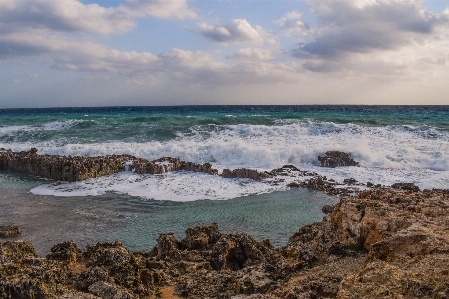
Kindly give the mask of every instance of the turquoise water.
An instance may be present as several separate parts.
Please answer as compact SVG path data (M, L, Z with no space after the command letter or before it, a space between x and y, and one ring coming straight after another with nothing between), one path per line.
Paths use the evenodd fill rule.
M270 239L273 245L279 247L285 245L289 237L302 226L320 220L324 216L320 210L323 205L337 202L336 198L321 193L298 189L259 195L253 195L223 201L205 200L182 202L155 200L146 200L128 195L106 194L98 196L66 197L35 195L26 191L30 188L46 182L26 175L2 171L0 175L0 225L15 223L22 229L22 235L14 239L22 239L32 242L39 255L45 256L53 245L70 239L75 241L79 247L83 248L88 244L93 244L99 241L111 241L120 240L129 250L149 251L155 244L160 233L174 232L179 241L185 236L184 229L197 225L206 225L216 221L221 231L225 233L246 232L257 240Z
M339 182L352 177L362 183L370 182L388 185L398 182L412 182L423 188L449 188L449 106L180 106L176 107L115 107L91 108L14 109L0 110L0 147L16 151L27 150L34 146L42 154L93 156L112 154L128 154L152 160L167 156L198 163L211 162L219 171L244 167L261 170L270 170L291 163L300 169L318 173ZM56 182L0 171L1 205L0 219L4 223L17 222L25 227L25 238L32 240L43 252L57 241L74 239L83 244L119 239L132 249L143 250L154 245L158 234L173 231L181 239L186 227L217 222L225 232L244 231L259 239L268 238L277 246L284 245L288 237L302 225L322 219L320 208L323 204L336 200L319 193L313 193L300 189L290 190L286 184L307 179L294 174L259 182L241 179L229 179L200 173L176 172L159 175L140 175L127 171L109 176L75 183ZM330 150L347 151L360 164L356 167L321 168L317 157Z
M182 106L180 107L119 107L97 108L63 108L41 109L12 109L0 110L0 140L6 144L18 142L37 142L57 139L59 145L72 142L87 143L111 141L137 142L156 141L165 141L177 138L181 135L198 134L198 130L212 134L224 126L235 125L249 125L278 126L286 123L315 124L326 123L381 127L392 126L407 126L432 128L447 132L449 131L449 106Z

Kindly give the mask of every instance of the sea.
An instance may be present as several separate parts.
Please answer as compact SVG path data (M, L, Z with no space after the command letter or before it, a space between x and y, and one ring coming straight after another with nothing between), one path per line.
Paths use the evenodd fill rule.
M37 148L38 154L92 156L115 154L127 154L151 160L169 156L196 163L211 163L220 173L224 169L247 168L268 171L287 165L293 165L302 170L316 173L339 182L349 178L357 179L360 190L366 189L366 182L388 186L398 182L414 183L422 189L449 189L449 106L400 106L332 105L274 106L191 106L0 109L0 148L21 151ZM31 241L39 254L45 255L55 243L73 239L81 247L101 241L120 241L131 250L147 251L153 247L160 233L173 232L178 239L183 239L185 228L217 222L221 231L226 233L245 232L258 240L269 239L276 248L285 245L289 237L302 226L322 219L321 206L339 201L337 197L301 188L288 188L290 182L300 182L308 177L287 176L266 181L254 181L247 179L231 179L209 174L182 171L165 173L161 175L141 175L128 171L80 182L57 182L24 174L0 170L0 225L18 224L23 233L17 238ZM346 151L360 165L351 167L323 168L317 158L330 150Z

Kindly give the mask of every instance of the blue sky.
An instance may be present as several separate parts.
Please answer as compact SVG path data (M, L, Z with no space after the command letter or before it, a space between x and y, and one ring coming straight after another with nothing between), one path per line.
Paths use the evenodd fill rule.
M445 0L229 0L112 0L106 1L84 0L0 0L0 108L33 107L147 105L238 104L449 104L449 1Z

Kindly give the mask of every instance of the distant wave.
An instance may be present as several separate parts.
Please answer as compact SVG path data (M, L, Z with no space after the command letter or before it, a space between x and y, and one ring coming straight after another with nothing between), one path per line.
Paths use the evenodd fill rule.
M37 131L56 131L67 130L74 127L79 126L89 126L96 122L95 121L87 120L68 120L66 121L55 121L38 125L12 126L8 126L0 127L0 137L6 135L11 135L18 132Z

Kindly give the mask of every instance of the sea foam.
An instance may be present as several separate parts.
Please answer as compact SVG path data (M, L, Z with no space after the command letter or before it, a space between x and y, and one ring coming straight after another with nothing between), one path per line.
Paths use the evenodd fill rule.
M449 133L427 126L397 126L370 127L353 124L339 124L328 122L296 121L278 121L276 125L213 125L193 126L183 132L176 132L177 137L164 141L147 141L143 142L112 140L94 143L80 143L73 139L60 139L32 142L0 143L0 147L9 148L13 150L27 150L31 147L37 147L40 153L66 155L94 156L112 154L128 154L152 160L165 156L178 157L183 160L199 163L211 162L220 171L225 168L233 169L242 167L263 170L270 170L286 164L292 164L303 170L313 171L339 181L352 177L361 182L370 182L388 185L398 182L412 182L423 188L447 188L449 184ZM138 178L131 174L133 185L119 176L99 179L90 182L94 187L88 190L82 183L69 186L71 195L77 194L84 195L99 192L114 192L132 194L147 198L162 198L169 197L176 200L197 199L224 199L249 194L269 192L286 186L273 187L266 184L247 184L246 189L236 188L229 186L225 189L214 189L213 184L226 186L228 180L217 177L205 177L192 174L177 174L163 179L150 177ZM359 162L359 167L341 167L333 169L319 167L318 155L322 155L328 150L338 150L350 153L354 159ZM33 192L40 194L47 192L63 192L53 185L37 187ZM182 192L175 188L161 187L168 186L174 182L191 193ZM193 187L200 180L205 188ZM138 180L147 181L148 185L136 184ZM109 189L103 186L110 184L117 186ZM110 180L106 185L103 180Z

